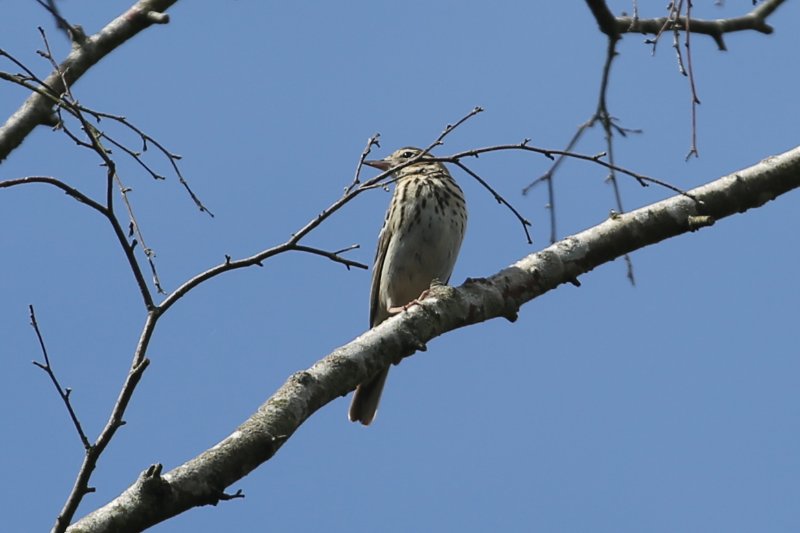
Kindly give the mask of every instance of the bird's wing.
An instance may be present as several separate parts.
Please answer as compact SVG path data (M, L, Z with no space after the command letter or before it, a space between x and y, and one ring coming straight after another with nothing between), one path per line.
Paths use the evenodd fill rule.
M381 231L379 237L373 269L370 298L370 327L373 327L385 319L386 310L381 310L380 293L381 276L391 236L390 226L387 218Z

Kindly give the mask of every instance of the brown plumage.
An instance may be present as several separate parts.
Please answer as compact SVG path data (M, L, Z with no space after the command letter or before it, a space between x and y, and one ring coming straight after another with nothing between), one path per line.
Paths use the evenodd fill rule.
M370 326L374 327L390 316L390 310L402 307L413 301L429 288L434 279L447 284L452 272L466 228L467 214L463 193L442 163L433 161L426 155L414 163L394 172L395 188L379 238L372 278L370 301ZM368 381L357 387L349 412L349 419L369 426L374 418L389 369L387 368ZM417 148L407 147L396 151L385 159L376 161L365 161L366 164L385 171L395 167L419 155L423 151Z

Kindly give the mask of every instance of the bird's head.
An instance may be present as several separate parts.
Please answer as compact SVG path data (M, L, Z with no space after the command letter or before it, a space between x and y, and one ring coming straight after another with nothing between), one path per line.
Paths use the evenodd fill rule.
M367 165L385 171L389 170L420 156L425 151L415 147L405 147L397 150L385 158L380 160L371 160L363 161ZM417 174L421 173L426 174L430 172L439 172L444 170L444 166L439 162L432 160L432 156L425 154L414 163L403 168L396 172L396 177L399 179L408 174Z

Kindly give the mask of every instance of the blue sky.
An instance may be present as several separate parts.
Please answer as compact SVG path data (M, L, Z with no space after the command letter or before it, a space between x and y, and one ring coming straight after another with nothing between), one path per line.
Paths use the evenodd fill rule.
M377 421L366 430L346 421L348 398L335 401L311 418L273 459L237 484L247 498L189 512L154 528L162 532L239 530L346 531L795 531L800 530L799 379L797 191L761 208L633 254L638 286L631 287L619 260L525 306L515 325L499 320L450 333L392 371ZM74 87L83 105L125 116L183 157L180 168L216 217L199 214L157 153L147 160L170 178L157 183L119 154L120 170L167 290L230 255L240 257L281 242L343 193L368 136L382 133L381 156L402 145L424 145L477 104L487 109L448 138L438 154L531 138L536 146L559 149L594 110L605 42L583 2L422 2L395 3L178 2L169 25L150 28L105 59ZM5 429L0 464L6 482L0 488L9 532L49 529L73 482L83 450L46 376L30 363L41 357L26 312L34 304L54 364L91 438L101 431L126 372L145 315L139 294L110 231L97 215L52 189L34 186L0 191L0 243L4 256L0 278L0 418ZM80 516L118 495L152 462L171 469L224 438L288 377L365 331L368 313L369 273L293 253L256 268L227 274L192 292L162 318L149 354L152 361L118 434L99 464ZM624 126L645 130L616 144L618 164L688 189L798 145L797 3L788 2L771 20L775 34L731 34L722 53L709 38L693 37L699 98L699 158L683 162L690 143L689 93L667 38L654 56L640 35L625 35L613 72L609 105ZM534 246L528 245L517 222L468 176L456 173L470 207L469 227L452 282L491 274L547 244L549 231L544 188L522 198L519 190L549 167L547 159L518 153L484 156L472 166L533 221ZM58 133L40 127L0 167L0 179L51 174L95 196L102 191L104 175L95 156ZM559 236L592 226L607 217L614 200L601 167L568 161L557 178ZM306 244L332 249L361 244L351 257L369 264L389 195L378 189L360 197L310 236ZM45 28L60 58L69 48L36 2L14 2L0 22L1 46L45 75L37 24ZM130 1L60 2L64 16L93 33L126 8ZM669 191L621 181L625 207L639 207L670 196ZM741 15L751 2L696 2L696 15L711 18ZM21 89L1 84L0 115L7 117L25 98ZM603 150L602 133L593 130L577 149L586 154ZM642 16L662 16L662 7L641 4ZM612 2L614 11L630 10L629 2Z

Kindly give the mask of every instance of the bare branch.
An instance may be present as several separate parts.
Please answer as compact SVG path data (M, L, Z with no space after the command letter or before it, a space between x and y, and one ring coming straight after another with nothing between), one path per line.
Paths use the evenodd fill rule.
M436 157L436 161L453 162L458 159L470 156L475 156L487 153L514 150L523 151L541 154L552 159L555 156L562 156L595 163L606 168L633 177L642 187L652 183L693 199L692 194L666 182L602 160L608 154L602 153L591 155L561 150L547 149L531 146L524 142L517 144L498 145L468 150L445 157Z
M200 211L206 213L213 218L214 214L208 209L192 189L188 182L183 175L177 163L181 158L181 156L169 150L162 144L126 119L126 117L102 112L92 111L81 106L81 110L92 114L99 119L102 118L107 118L118 122L137 134L142 141L142 151L146 151L148 143L154 145L168 160L180 182L194 203ZM163 176L150 172L154 179L164 179ZM146 168L149 172L149 168L139 161ZM103 134L104 137L109 138L107 134ZM139 157L133 156L138 161Z
M0 181L0 189L34 183L44 183L56 187L80 202L90 207L105 217L111 225L117 239L124 252L137 284L140 289L145 306L149 309L154 308L154 303L141 270L135 257L132 245L128 243L125 233L112 211L64 182L55 178L43 176L30 176L21 178Z
M105 449L111 441L117 430L125 424L122 417L136 387L149 364L149 360L144 357L153 331L158 313L152 310L148 315L146 323L130 369L108 421L94 444L87 451L71 491L56 520L52 533L65 532L85 494L94 491L88 484L92 473L95 469L98 461Z
M345 194L351 192L356 186L360 184L360 174L364 164L364 162L370 153L373 146L380 147L380 133L376 133L368 139L367 144L361 154L356 169L352 183L345 189Z
M61 190L71 197L98 212L104 216L108 215L105 207L82 193L78 190L55 178L43 176L30 176L28 177L18 178L0 181L0 189L7 188L32 183L43 183L51 185Z
M690 85L691 107L691 146L686 158L687 161L692 155L699 157L697 145L697 107L700 102L697 92L692 60L691 37L691 25L695 24L692 20L691 13L692 1L687 1L686 24L687 31L685 37L685 46L687 54L687 75Z
M564 149L564 152L571 153L585 132L599 121L602 125L605 133L607 152L610 158L610 163L614 166L613 155L613 135L615 131L624 137L629 133L641 133L641 130L624 128L616 124L608 109L607 102L607 93L609 85L611 67L617 55L616 47L619 40L619 36L609 36L608 41L606 59L603 66L597 106L595 112L587 121L580 125ZM548 190L548 207L550 218L550 242L553 243L557 240L554 175L567 155L559 155L549 169L542 175L523 188L522 194L527 195L534 186L546 181ZM618 186L615 176L615 170L611 168L611 182L616 197L620 198ZM618 209L622 212L621 201L617 202Z
M361 247L358 245L353 245L337 251L332 252L312 247L301 245L295 245L292 250L323 256L335 262L340 263L346 266L348 270L352 267L368 270L368 265L341 257L342 253Z
M67 409L71 420L78 434L82 444L85 450L89 450L91 445L74 410L70 399L71 393L71 389L62 387L58 380L52 367L46 347L36 317L33 305L29 305L29 313L30 323L34 330L37 337L44 360L44 364L33 360L33 364L46 372Z
M616 36L626 33L637 33L658 35L666 29L676 28L682 31L689 31L693 33L708 35L714 39L720 50L726 50L723 38L724 34L741 31L754 31L766 34L773 33L773 29L765 20L786 0L767 0L747 14L739 17L713 20L692 19L690 28L686 17L680 16L676 18L666 17L647 19L626 16L614 17L604 0L585 0L592 12L602 32L609 36Z
M408 161L407 164L411 164L428 153L434 148L443 144L444 138L453 132L457 128L470 119L485 110L481 106L476 106L471 111L461 118L454 124L447 124L445 128L435 141L428 146L418 157ZM403 166L398 166L397 169L403 168Z
M625 129L615 124L607 105L607 93L612 62L617 55L616 48L619 38L608 37L607 55L602 74L598 106L592 121L599 120L603 128L608 160L612 166L616 164L614 154L614 131L623 136L630 132L637 132L641 131ZM611 184L617 208L620 214L625 212L615 168L610 168L607 180ZM631 284L635 286L635 279L632 260L629 255L625 253L624 258L626 266L627 276Z
M532 244L533 241L527 228L533 224L525 218L501 195L476 173L463 164L464 163L457 159L453 163L472 177L491 193L497 202L507 207L515 216L518 219L522 226L526 236L528 244Z

